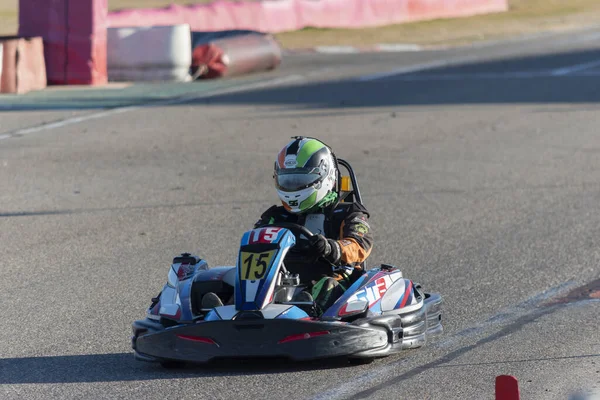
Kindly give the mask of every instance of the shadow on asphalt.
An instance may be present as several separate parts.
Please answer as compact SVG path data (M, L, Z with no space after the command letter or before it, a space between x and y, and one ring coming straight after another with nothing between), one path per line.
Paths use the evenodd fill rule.
M95 213L112 212L137 210L160 209L171 209L193 207L218 206L230 206L232 210L239 210L244 206L250 204L266 204L271 200L265 199L263 200L215 201L197 202L162 204L136 205L117 207L89 208L73 209L43 210L15 211L9 212L0 210L0 218L28 217L37 216L70 215Z
M289 106L293 109L318 109L323 108L344 109L395 106L472 104L535 103L594 103L600 101L599 75L583 76L577 72L561 76L548 76L549 71L600 61L600 49L544 55L507 58L493 61L465 63L449 67L434 68L373 81L363 82L351 79L257 89L243 92L213 96L195 101L188 101L184 104L219 105L262 105ZM58 96L50 92L35 92L11 99L9 104L4 104L0 97L0 111L91 109L100 109L145 103L151 100L162 102L165 98L132 95L126 88L120 91L108 90L100 96L97 92L87 97L75 92ZM382 73L400 67L388 61L388 67ZM220 82L232 85L236 80L225 79ZM190 83L190 92L194 91L191 85L203 86L202 82ZM582 70L588 72L595 70L593 65ZM347 57L346 63L351 64L352 57ZM404 55L400 52L397 57L400 61ZM369 57L364 54L356 54L357 57ZM272 75L262 74L267 80ZM436 80L427 78L436 75ZM485 74L493 75L486 78Z
M168 369L164 368L158 364L142 362L134 359L133 353L104 354L11 358L0 359L0 384L28 384L133 381L177 378L181 379L203 377L255 375L264 373L275 374L294 372L349 368L352 366L344 359L336 359L305 362L295 362L277 359L271 360L265 359L220 361L202 365L188 365L182 368Z
M441 67L369 81L345 80L268 88L234 94L220 95L197 101L196 104L227 105L261 104L266 105L287 106L296 110L309 110L325 108L342 109L436 105L514 104L531 103L600 103L600 49L598 50L506 59L495 61L466 63L450 67ZM550 76L553 71L593 62L599 63L595 67L562 75Z

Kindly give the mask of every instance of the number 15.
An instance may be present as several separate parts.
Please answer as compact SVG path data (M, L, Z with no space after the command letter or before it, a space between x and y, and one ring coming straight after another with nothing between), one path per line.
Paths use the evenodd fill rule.
M274 252L266 252L258 255L255 253L245 253L249 255L243 260L244 270L245 270L243 274L244 280L255 280L262 279L265 275L267 271L268 264Z

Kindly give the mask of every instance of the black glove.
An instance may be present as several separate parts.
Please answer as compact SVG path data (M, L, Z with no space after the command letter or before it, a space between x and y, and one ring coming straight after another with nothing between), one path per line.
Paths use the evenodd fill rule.
M339 262L341 250L337 241L330 239L325 238L322 234L312 236L309 240L311 247L311 253L316 257L322 257L331 263L335 263Z
M330 254L331 250L331 247L327 239L323 235L319 234L311 237L309 241L311 252L315 257L321 256L324 257Z

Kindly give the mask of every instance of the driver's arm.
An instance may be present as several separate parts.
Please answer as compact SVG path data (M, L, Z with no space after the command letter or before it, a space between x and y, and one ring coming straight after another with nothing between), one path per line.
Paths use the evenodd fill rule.
M254 229L259 228L263 226L273 224L275 221L275 215L277 215L279 210L281 207L276 206L274 205L267 210L262 214L260 218L254 225Z
M340 261L348 265L357 266L366 260L372 251L373 243L373 238L370 226L368 222L369 215L365 208L364 210L352 210L342 223L340 229L340 239L337 241L340 248Z

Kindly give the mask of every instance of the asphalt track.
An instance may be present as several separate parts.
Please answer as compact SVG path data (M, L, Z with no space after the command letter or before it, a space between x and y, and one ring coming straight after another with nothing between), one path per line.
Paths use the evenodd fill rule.
M58 91L15 98L0 98L0 301L0 399L157 398L422 399L494 399L494 378L502 373L517 376L526 399L566 399L575 392L600 390L600 335L598 331L600 276L600 137L598 133L600 90L600 31L595 30L458 49L410 53L288 56L284 67L274 72L218 83L121 89L109 93L85 90ZM315 135L330 143L357 171L377 239L370 263L387 262L400 266L406 275L444 296L444 337L424 348L355 368L336 362L300 363L242 362L171 371L133 360L129 338L131 321L142 317L149 300L162 287L172 257L186 250L200 254L212 265L231 264L241 235L276 198L270 180L274 156L291 135Z

